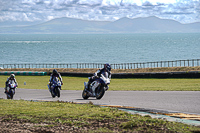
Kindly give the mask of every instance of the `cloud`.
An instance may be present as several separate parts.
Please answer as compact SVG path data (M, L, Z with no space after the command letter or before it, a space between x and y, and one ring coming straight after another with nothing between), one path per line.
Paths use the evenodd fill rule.
M200 0L167 0L169 1L163 0L135 0L134 2L131 0L5 0L0 0L0 22L7 21L46 21L54 18L65 17L77 18L89 20L94 20L113 21L120 18L125 17L134 18L141 17L156 16L162 18L169 19L173 19L183 23L200 22Z

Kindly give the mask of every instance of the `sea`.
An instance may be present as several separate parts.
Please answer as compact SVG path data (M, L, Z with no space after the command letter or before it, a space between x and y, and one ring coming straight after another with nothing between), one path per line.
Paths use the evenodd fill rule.
M139 63L144 62L167 61L181 60L192 59L200 59L200 33L140 33L136 34L0 34L0 64L8 64L31 63L50 63L54 64L63 63L108 63L112 64L125 63Z

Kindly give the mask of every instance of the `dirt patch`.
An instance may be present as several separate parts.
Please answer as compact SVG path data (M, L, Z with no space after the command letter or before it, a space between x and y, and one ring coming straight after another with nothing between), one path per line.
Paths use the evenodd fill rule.
M103 120L97 121L99 120L89 120L86 122L84 122L88 124L80 124L75 126L70 124L64 123L31 123L30 121L21 119L12 118L11 116L6 116L8 117L1 117L0 126L0 133L11 133L15 132L15 133L19 132L32 133L59 133L64 132L69 133L67 132L73 133L94 131L100 129L100 128L104 128L109 131L117 132L121 132L124 130L118 127L122 122L126 122L128 120L115 120L111 119Z
M150 125L148 127L146 123L134 124L134 126L128 124L128 125L123 126L124 123L130 122L129 120L125 119L113 119L95 120L91 119L91 120L84 121L84 123L76 125L74 125L67 123L60 123L50 122L46 123L42 122L38 123L33 123L27 120L21 119L12 118L12 116L8 116L4 117L0 117L0 133L14 133L12 132L18 133L22 133L20 132L27 133L68 133L97 132L124 132L128 133L137 132L164 132L171 132L168 127L164 126L161 127L158 123L158 126L155 125L151 126ZM136 131L139 129L141 131ZM70 120L73 121L77 121L75 120Z
M168 67L158 68L146 68L130 69L112 69L112 73L138 73L155 72L170 72L185 71L189 72L190 71L200 71L200 66L196 67L172 67L166 68ZM0 69L0 71L38 71L51 73L52 72L54 68L11 68L13 69L9 68L5 68L7 69ZM99 69L91 69L87 68L89 69L83 68L85 69L68 68L57 68L55 69L59 71L57 72L70 72L87 73L93 73L97 71Z

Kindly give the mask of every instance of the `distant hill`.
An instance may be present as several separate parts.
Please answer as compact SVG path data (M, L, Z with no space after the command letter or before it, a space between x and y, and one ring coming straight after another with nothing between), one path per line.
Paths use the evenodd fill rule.
M72 33L76 34L87 33L189 33L200 32L200 22L196 23L186 24L182 24L176 21L167 19L162 19L155 17L138 18L132 19L126 18L122 18L116 21L111 22L109 21L91 21L78 19L68 18L64 17L66 18L59 18L51 20L41 24L29 26L7 27L1 27L0 32L1 33L46 33L50 34L57 33Z
M146 18L138 18L134 19L124 18L118 20L111 23L107 24L105 28L111 31L117 32L121 32L138 33L173 33L192 32L200 32L200 23L192 24L182 24L176 21L172 20L164 19L160 19L156 17L148 17Z

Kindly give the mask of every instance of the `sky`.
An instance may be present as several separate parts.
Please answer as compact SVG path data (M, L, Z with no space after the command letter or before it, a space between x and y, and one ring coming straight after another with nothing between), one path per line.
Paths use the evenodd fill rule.
M27 22L46 21L57 18L66 17L82 19L86 20L107 21L114 21L124 17L133 18L154 16L158 17L162 19L172 19L177 21L181 23L189 23L200 22L200 0L0 0L0 22L15 21Z

